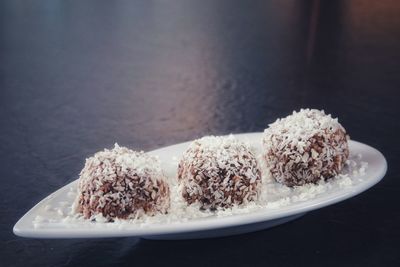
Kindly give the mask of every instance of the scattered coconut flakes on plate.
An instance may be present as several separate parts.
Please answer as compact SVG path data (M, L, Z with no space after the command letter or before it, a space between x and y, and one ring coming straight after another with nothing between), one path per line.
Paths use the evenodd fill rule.
M322 181L317 184L308 184L291 188L276 182L269 174L261 158L261 152L256 147L251 148L258 157L259 164L262 169L262 173L261 194L257 201L249 202L240 206L235 206L231 208L219 209L215 211L203 211L199 209L200 205L194 204L188 206L181 196L178 189L178 185L176 177L168 177L171 190L171 206L168 214L160 214L153 216L143 216L137 219L125 220L118 219L111 223L106 221L100 214L95 218L96 223L118 225L121 229L126 225L136 224L139 228L150 224L171 223L182 223L199 218L214 217L223 217L240 214L248 213L261 210L275 210L292 204L298 202L307 201L327 192L347 188L362 181L362 177L368 167L368 162L363 162L360 154L355 155L351 154L342 173L335 177L326 181ZM88 222L81 215L74 213L74 209L72 206L66 207L65 202L61 202L45 210L54 214L53 219L47 220L41 216L37 216L34 221L35 228L43 227L47 223L57 223ZM68 196L72 203L77 193L77 189L71 186Z

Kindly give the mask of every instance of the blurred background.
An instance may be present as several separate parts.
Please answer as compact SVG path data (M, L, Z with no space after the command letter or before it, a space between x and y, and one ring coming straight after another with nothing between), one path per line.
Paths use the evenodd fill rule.
M309 265L400 266L398 245L400 230L398 163L400 153L397 135L399 131L400 41L400 1L351 1L194 1L70 1L52 0L38 1L2 0L0 4L0 176L1 185L0 216L0 259L5 266L65 266L118 264L122 266L167 264L184 265L189 261L194 265L259 265L269 263L278 266ZM76 178L86 157L115 143L141 150L149 150L207 135L262 131L268 124L301 108L320 108L338 118L353 139L376 147L388 158L389 168L386 178L374 188L351 200L314 212L294 222L265 231L233 237L210 240L161 242L128 238L93 240L29 240L13 236L12 226L32 206L50 193ZM200 261L192 262L198 256Z

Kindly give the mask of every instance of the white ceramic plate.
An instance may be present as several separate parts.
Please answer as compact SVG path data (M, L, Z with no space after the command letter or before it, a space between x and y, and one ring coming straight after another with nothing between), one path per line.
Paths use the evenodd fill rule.
M177 221L169 223L161 223L143 224L129 223L122 226L120 224L71 221L64 221L58 220L65 215L60 211L51 211L48 207L59 205L67 207L71 207L73 200L72 190L76 188L77 181L72 182L53 193L40 202L24 215L15 225L13 231L18 236L34 238L85 238L118 237L132 236L159 239L182 239L203 238L232 235L255 231L268 228L294 219L307 212L339 202L357 195L378 183L386 173L387 165L385 158L379 151L367 145L350 140L350 154L362 154L362 160L369 163L364 175L356 182L346 187L335 187L310 199L295 202L285 206L273 209L259 209L246 213L230 215L225 217L213 216L185 221ZM172 177L176 176L176 168L171 164L167 164L173 156L179 157L187 147L187 142L148 152L159 156L167 176ZM252 147L261 147L261 133L235 134L238 139L249 142ZM44 222L38 224L38 218Z

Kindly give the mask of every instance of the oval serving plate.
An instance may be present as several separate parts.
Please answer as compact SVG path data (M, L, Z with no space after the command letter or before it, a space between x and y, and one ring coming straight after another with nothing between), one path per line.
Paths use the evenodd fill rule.
M102 223L86 221L62 220L66 215L64 210L70 210L76 194L77 180L63 187L42 200L23 216L15 225L13 231L18 236L33 238L93 238L134 236L152 239L183 239L204 238L233 235L261 230L296 219L307 212L339 202L357 195L373 186L383 178L387 169L387 164L383 155L377 150L367 145L354 141L349 141L350 155L362 155L362 161L369 164L364 173L352 178L354 182L344 187L333 187L320 194L316 195L309 199L293 202L281 207L254 209L248 212L222 216L212 216L179 221L152 223L148 224L127 222L122 224L118 223ZM179 158L190 142L186 142L148 152L159 157L166 175L171 179L176 176L176 164L171 164L172 158ZM255 151L261 148L262 133L236 134L237 139L247 142ZM65 208L54 209L50 208L57 206Z

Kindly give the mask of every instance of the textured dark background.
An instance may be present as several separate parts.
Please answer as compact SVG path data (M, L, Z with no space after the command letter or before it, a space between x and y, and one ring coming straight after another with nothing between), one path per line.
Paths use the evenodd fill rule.
M262 266L400 266L399 154L400 18L400 1L221 1L36 1L2 0L0 4L0 240L0 266L102 266L112 264L120 266L168 265L197 266L243 265ZM86 157L116 142L133 148L148 150L210 134L222 134L261 131L272 121L302 107L321 108L338 117L353 139L369 144L381 150L388 160L389 168L385 179L372 189L348 201L310 213L299 220L268 230L244 235L209 240L173 241L152 241L129 238L88 240L33 240L16 237L12 232L13 225L29 208L53 191L76 178Z

